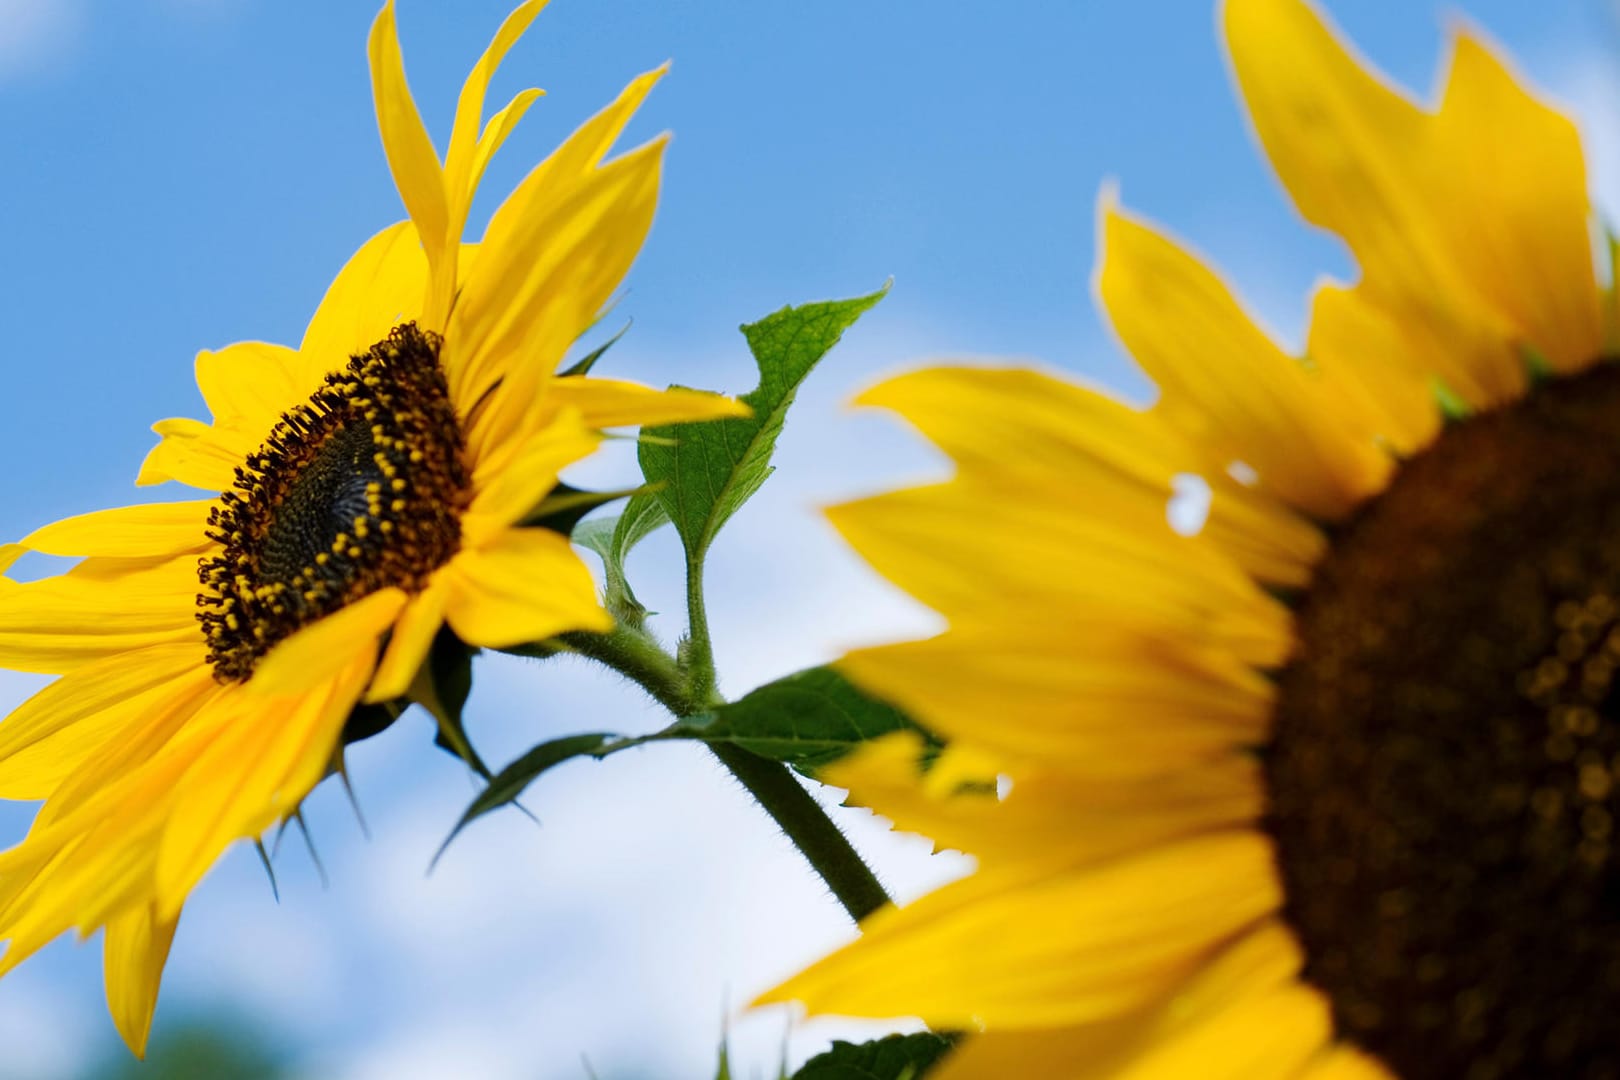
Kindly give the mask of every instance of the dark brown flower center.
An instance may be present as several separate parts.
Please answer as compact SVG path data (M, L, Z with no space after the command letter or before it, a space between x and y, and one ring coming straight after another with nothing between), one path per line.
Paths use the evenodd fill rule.
M1266 756L1272 832L1287 896L1286 915L1306 946L1306 977L1329 995L1341 1033L1381 1058L1401 1079L1620 1078L1620 867L1613 833L1620 806L1620 422L1620 368L1604 364L1585 375L1546 383L1509 408L1452 425L1431 448L1402 467L1391 487L1337 534L1298 612L1301 653L1281 674L1276 732Z
M310 399L284 414L259 450L237 470L234 488L222 494L209 519L209 533L224 549L200 560L197 604L216 677L224 682L245 680L269 649L297 630L386 586L417 592L460 547L460 516L470 497L463 439L438 361L438 338L406 323L341 370L329 375Z

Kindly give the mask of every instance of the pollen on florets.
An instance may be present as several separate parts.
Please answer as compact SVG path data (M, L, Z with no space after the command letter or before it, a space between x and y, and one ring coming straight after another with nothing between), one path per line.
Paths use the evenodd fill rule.
M439 339L408 322L326 379L308 400L285 413L260 448L236 469L236 481L209 513L209 536L224 548L200 560L198 610L216 677L223 682L245 681L268 650L297 630L382 588L393 586L415 593L460 547L462 514L471 497L464 441L438 360Z

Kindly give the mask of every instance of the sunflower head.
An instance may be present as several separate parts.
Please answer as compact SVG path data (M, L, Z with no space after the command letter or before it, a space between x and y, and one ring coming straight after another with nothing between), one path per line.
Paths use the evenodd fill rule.
M930 369L885 382L862 399L900 412L955 460L952 480L833 508L834 524L882 572L950 619L942 636L851 653L842 669L1009 778L1004 798L959 798L917 778L919 746L896 736L834 766L826 778L902 825L979 856L973 876L867 922L863 938L765 996L855 1015L920 1015L938 1026L977 1031L939 1076L1194 1077L1404 1080L1620 1076L1620 871L1612 837L1620 807L1620 546L1616 546L1620 374L1614 364L1612 270L1597 267L1582 151L1573 123L1529 92L1479 34L1457 27L1441 94L1422 104L1368 69L1311 6L1298 0L1228 0L1222 12L1234 73L1260 140L1304 217L1345 239L1361 277L1316 290L1305 353L1292 356L1255 325L1219 275L1158 229L1102 199L1097 293L1120 339L1160 389L1148 410L1025 370ZM1191 536L1172 528L1166 507L1188 476L1208 489L1208 512Z
M468 209L487 162L540 92L526 89L485 121L484 92L502 59L544 4L531 0L509 16L464 84L444 160L428 138L405 82L391 2L379 13L369 42L373 87L383 147L410 217L367 240L330 286L298 348L249 341L198 355L196 376L212 420L166 419L137 482L178 481L210 493L203 499L111 509L48 525L0 552L7 564L25 549L82 559L69 573L0 588L0 666L61 676L0 723L0 797L45 801L26 840L0 855L0 973L10 969L61 933L104 930L108 1003L127 1043L142 1052L175 925L190 891L226 847L282 822L339 762L345 726L360 705L404 700L436 638L495 648L611 626L586 568L561 534L526 523L566 467L594 451L608 426L673 423L747 412L728 398L558 373L560 358L598 319L640 248L657 202L664 138L609 159L612 146L663 69L644 74L527 175L495 212L480 242L464 239Z
M330 373L309 400L285 412L258 452L248 457L234 487L209 511L208 534L220 549L200 562L199 614L216 675L225 681L248 680L258 659L297 630L385 587L420 594L460 547L460 517L472 500L464 443L438 359L439 340L407 322L339 372Z

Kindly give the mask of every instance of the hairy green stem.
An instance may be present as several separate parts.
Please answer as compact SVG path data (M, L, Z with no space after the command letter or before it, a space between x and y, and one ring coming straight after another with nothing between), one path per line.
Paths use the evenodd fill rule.
M853 919L858 922L890 901L884 888L828 814L787 767L729 743L707 743L713 753L773 819L804 856ZM713 688L712 658L706 686L692 678L690 664L685 669L646 632L621 626L605 634L569 633L559 639L568 649L602 663L637 683L678 718L693 716L722 703ZM706 651L708 639L705 625L702 638ZM701 594L697 601L701 613Z
M820 876L854 921L860 922L890 901L885 889L826 812L786 766L730 744L710 743L709 748L775 821Z
M706 699L718 699L718 684L712 644L708 626L703 588L704 560L700 554L697 558L688 557L686 583L688 618L688 632L683 659L689 683L694 692Z
M569 632L557 639L569 650L597 661L632 680L678 718L702 712L708 703L692 701L686 679L675 659L646 632L619 625L607 633Z

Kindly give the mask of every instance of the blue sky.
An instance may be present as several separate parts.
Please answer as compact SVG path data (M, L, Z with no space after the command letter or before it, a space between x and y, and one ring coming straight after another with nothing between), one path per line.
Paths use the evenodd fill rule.
M659 218L621 306L636 328L610 356L613 374L744 391L753 379L736 325L787 303L895 286L809 385L781 447L778 475L721 540L711 561L716 642L729 691L829 658L850 644L926 629L933 620L865 572L818 521L814 506L940 470L936 460L891 422L845 411L839 402L882 373L936 358L1029 357L1143 397L1150 392L1090 305L1095 191L1117 179L1127 205L1168 225L1220 264L1253 307L1286 338L1299 333L1307 291L1321 273L1352 274L1340 245L1300 223L1251 142L1204 0L1027 4L557 0L506 63L493 98L536 84L549 90L489 172L475 221L545 152L638 71L675 59L630 137L675 131ZM511 814L471 831L430 879L424 866L471 788L417 720L360 749L354 771L375 836L365 842L337 792L318 793L312 817L333 884L324 892L298 850L283 852L283 901L273 903L250 851L231 855L199 891L180 934L158 1025L199 1013L240 1015L265 1029L303 1076L348 1078L438 1076L581 1078L583 1055L601 1077L705 1077L727 1009L850 933L832 901L720 770L694 752L670 747L562 771L532 799L542 830ZM293 343L330 278L359 241L402 214L374 132L364 53L371 4L229 0L0 0L0 224L5 330L0 533L11 537L57 517L141 498L130 485L156 418L200 413L189 360L197 350L251 337ZM1428 93L1448 16L1480 23L1584 123L1599 199L1620 210L1620 23L1600 0L1466 2L1444 11L1404 0L1329 4L1360 47L1403 84ZM648 729L658 714L610 676L579 666L485 662L480 666L472 728L490 757L505 760L546 736L597 728ZM61 944L0 983L0 1078L59 1077L112 1039L100 999L98 951ZM506 0L399 0L405 59L418 102L442 145L460 79L508 8ZM850 813L862 845L901 894L914 895L965 865ZM659 537L633 563L638 592L657 610L679 609L674 545ZM744 1073L771 1069L783 1043L783 1015L734 1022ZM582 478L623 484L634 468L623 452L591 464ZM797 1060L845 1027L796 1027L788 1045ZM22 836L30 808L0 806L0 844ZM37 680L0 676L0 696L17 701Z

